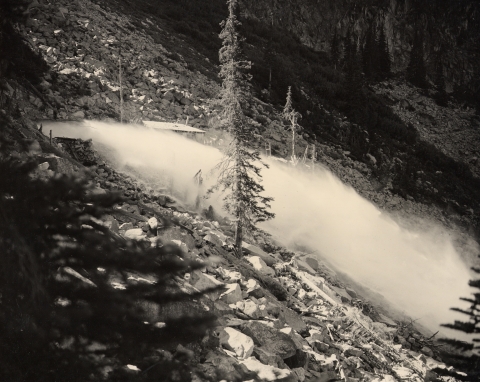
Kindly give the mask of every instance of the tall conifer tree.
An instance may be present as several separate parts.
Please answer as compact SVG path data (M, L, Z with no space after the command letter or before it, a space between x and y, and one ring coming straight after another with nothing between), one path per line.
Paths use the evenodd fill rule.
M292 97L291 86L289 86L287 94L286 103L283 110L282 115L291 125L292 137L292 151L291 160L294 165L298 162L295 154L295 133L298 128L297 119L301 118L301 114L294 110L293 106Z
M470 305L467 309L453 308L451 309L465 315L468 320L464 321L455 320L453 324L444 324L442 326L469 334L478 335L480 334L480 279L469 280L469 286L477 289L470 297L466 298L463 297L459 299L468 302ZM479 380L480 376L480 357L478 352L480 349L480 337L476 337L472 338L472 343L470 343L453 339L442 339L442 342L447 343L452 346L464 351L474 350L477 353L456 357L455 362L462 366L472 379L467 380ZM480 274L480 267L472 267L472 269L475 273Z
M249 149L248 144L253 134L244 113L250 93L250 77L248 73L251 64L243 59L241 48L242 39L237 30L241 24L237 18L238 0L227 0L229 15L221 24L222 28L220 35L222 46L219 53L220 65L220 76L223 80L220 103L223 108L222 116L224 125L232 136L232 141L227 149L223 160L218 166L220 173L216 188L229 192L224 199L224 208L236 218L236 232L235 243L238 256L242 257L242 243L244 230L253 230L257 222L263 221L273 218L274 214L269 211L272 198L261 196L264 188L261 184L260 166L266 166L260 159L259 150Z
M134 379L126 364L136 365L142 372L136 380L191 381L189 365L183 358L170 358L158 349L174 349L180 343L186 344L201 339L214 317L200 314L200 310L189 309L186 316L178 317L168 314L168 310L182 302L191 308L201 296L187 293L176 281L185 274L201 268L205 264L185 258L179 248L168 245L152 248L150 243L126 240L103 225L99 219L103 216L114 213L113 204L119 201L119 197L111 194L97 196L85 195L91 189L85 181L64 176L46 180L32 178L32 171L38 168L38 162L21 160L8 154L17 146L9 147L3 136L6 130L10 139L16 133L10 122L0 114L0 172L8 181L0 182L0 251L2 258L0 273L0 381L46 381L129 380ZM164 312L162 319L155 311Z
M477 289L476 293L472 293L472 297L467 298L461 297L460 300L468 302L471 306L466 309L454 308L451 309L468 316L468 321L461 321L457 320L452 324L444 324L445 327L452 329L461 331L470 334L480 334L480 279L479 279L469 281L469 286ZM478 337L473 339L473 344L464 344L463 349L480 349L480 338ZM475 268L471 268L475 273L480 274L480 268ZM454 345L459 342L450 341Z

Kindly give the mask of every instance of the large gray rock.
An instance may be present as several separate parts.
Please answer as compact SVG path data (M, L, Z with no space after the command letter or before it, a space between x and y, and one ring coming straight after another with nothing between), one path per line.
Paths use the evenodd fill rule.
M248 299L237 302L236 307L249 317L256 319L260 317L265 316L266 310L262 312L259 307L258 304L250 299Z
M78 120L86 118L85 117L85 113L82 111L80 110L70 115L70 118Z
M240 358L247 358L251 356L253 352L254 348L254 341L248 336L233 328L229 327L224 327L220 332L220 345L226 349L234 352Z
M195 248L195 239L185 230L178 227L172 227L160 230L156 233L158 237L162 243L166 243L173 240L178 240L186 244L189 250Z
M259 361L254 357L248 358L239 362L244 365L251 371L257 373L258 377L263 381L289 382L296 382L297 380L296 376L290 370L286 369L280 369L276 367L268 365L265 365Z
M191 275L190 284L200 291L204 291L211 288L219 287L224 284L217 280L216 280L214 276L203 273L199 270L195 270ZM223 292L221 289L217 291L213 292L207 294L207 297L214 301L218 299Z
M220 351L212 351L207 354L205 362L197 366L204 375L210 380L215 381L219 380L232 381L241 381L251 379L251 377L247 378L249 371L246 367L242 365L234 358L220 353Z
M135 229L130 229L125 232L124 236L129 239L138 240L140 240L146 238L141 228L133 228Z
M240 287L238 283L231 283L233 284L228 284L226 285L227 289L220 297L221 300L228 304L235 304L243 299L242 292Z
M256 344L260 346L268 352L279 355L283 359L288 358L296 354L296 346L292 339L287 334L283 333L279 330L257 321L250 321L241 326L242 332L252 338Z
M260 248L251 244L243 242L242 244L243 248L245 254L254 256L258 256L270 267L279 261L276 258L269 254L265 252Z
M300 315L294 311L282 305L280 308L279 318L285 321L286 324L291 327L297 332L301 334L307 331L307 326Z
M254 350L253 355L264 364L265 364L277 367L278 367L279 362L280 364L284 361L276 354L272 354L274 353L269 352L261 347L255 347Z
M263 274L271 276L275 276L275 271L271 268L265 263L260 256L248 256L244 258L259 272Z
M309 361L309 355L305 352L304 348L311 348L308 342L290 327L285 327L287 328L280 329L281 332L286 334L292 339L296 346L296 353L292 356L284 360L287 365L292 368L307 368Z
M335 371L326 371L319 374L316 379L312 380L315 382L328 382L339 381L342 379L337 374Z
M204 238L204 240L213 244L221 247L224 243L219 236L212 232L209 232Z

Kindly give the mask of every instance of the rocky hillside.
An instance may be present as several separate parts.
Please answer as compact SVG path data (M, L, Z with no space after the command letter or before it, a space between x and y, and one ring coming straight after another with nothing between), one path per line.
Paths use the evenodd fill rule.
M224 380L244 380L249 371L259 372L265 380L298 381L327 381L341 379L353 381L435 380L437 374L456 372L443 363L436 343L420 334L410 323L393 320L363 299L325 264L301 252L293 252L279 246L266 233L252 237L246 245L248 256L240 260L231 255L231 225L228 219L193 212L166 193L151 192L130 175L119 172L113 165L98 158L86 142L53 140L53 152L33 121L84 119L120 120L120 95L119 64L122 68L125 120L132 122L143 120L188 120L191 126L212 130L216 125L214 100L219 89L216 66L205 50L211 36L197 46L191 30L176 21L174 15L168 20L144 13L127 12L124 1L59 0L54 3L38 0L31 9L32 16L20 30L32 48L43 56L50 69L39 86L8 79L5 91L19 112L18 135L34 141L29 154L39 157L42 163L36 171L38 177L48 179L58 173L88 172L65 153L88 166L97 193L120 191L128 199L110 215L103 218L102 225L126 239L177 245L189 256L207 261L205 269L184 276L180 282L185 290L193 292L217 285L225 285L225 291L213 294L187 305L176 305L159 312L158 306L150 306L152 324L161 324L162 318L192 309L214 311L218 318L218 326L191 356L199 362L198 370L213 377L217 371ZM407 166L411 152L392 149L411 145L400 140L389 143L367 132L377 146L359 154L354 142L365 141L365 131L339 110L321 102L299 78L297 102L304 106L305 128L297 143L298 155L303 154L308 143L317 145L318 161L378 206L410 216L429 217L451 228L458 226L475 229L480 209L475 196L475 176L458 182L451 174L458 170L478 176L478 120L473 113L452 100L448 108L438 108L427 94L407 85L401 80L377 84L370 92L382 102L381 111L388 110L425 141L433 142L434 149L422 145L423 161L413 169ZM260 148L270 142L274 156L288 157L289 136L278 116L279 105L268 101L257 82L249 113ZM320 57L289 40L306 64ZM324 76L336 81L342 74L329 71L326 60ZM162 216L173 220L173 227L161 227ZM250 34L246 48L255 52L254 36ZM468 243L468 236L458 232L459 240ZM112 285L119 288L129 288L113 279ZM321 123L307 127L317 116ZM263 47L264 39L257 37L258 47ZM405 180L397 175L408 174ZM149 282L146 274L142 282Z
M20 86L14 81L7 82L7 94L16 104L23 115L33 120L52 119L120 119L120 101L119 62L122 62L122 93L124 100L124 119L133 122L142 120L186 121L193 126L209 130L216 125L214 100L219 88L216 64L209 58L204 44L194 45L190 32L177 33L174 19L164 19L128 8L125 2L98 3L78 0L74 2L60 1L54 4L39 1L31 9L32 16L26 26L19 27L31 47L42 55L51 68L38 87L25 83ZM477 181L464 171L479 175L480 163L478 159L479 121L472 110L463 108L452 100L448 108L437 106L427 94L411 87L401 80L385 82L371 89L382 99L372 101L382 106L375 113L380 116L392 113L383 123L402 132L400 138L376 127L368 131L359 127L330 101L319 99L311 85L302 81L301 73L297 73L299 91L298 106L306 108L302 122L305 130L298 136L297 155L302 157L308 144L317 144L318 160L361 194L382 208L420 217L427 216L451 228L458 226L470 231L476 229L480 208L476 197ZM260 99L263 93L259 92L250 105L249 115L259 147L264 148L266 143L270 143L272 154L284 158L290 155L290 135L279 116L279 106ZM433 142L433 147L409 143L413 132L419 135L419 142ZM370 135L370 145L364 146L365 134ZM476 257L468 248L466 257ZM294 41L287 40L291 47L297 49ZM290 56L283 56L287 63Z
M201 215L190 211L168 195L148 191L134 178L113 168L94 151L90 143L77 140L53 139L53 148L35 128L17 124L16 132L30 141L29 155L41 162L33 173L34 177L47 180L60 174L83 174L98 186L91 191L96 194L105 193L107 188L121 192L126 199L110 213L97 222L127 240L143 241L155 245L176 245L190 258L203 261L206 267L177 279L183 290L192 293L223 285L223 290L209 293L204 297L186 302L163 305L149 304L146 324L161 325L170 318L197 311L210 311L217 317L216 325L200 343L190 344L181 350L196 363L194 380L231 381L251 380L255 372L262 381L321 382L339 380L350 381L455 381L465 375L442 362L441 346L418 332L411 321L394 321L357 295L354 289L343 283L329 266L308 254L290 251L275 244L268 235L260 232L245 245L246 256L239 260L232 252L231 222L208 211ZM130 285L112 275L109 282L115 289L128 290ZM143 274L131 279L133 283L155 283L153 275ZM92 282L79 270L72 269L69 274L90 286ZM142 372L138 365L124 365L131 375ZM67 151L78 160L89 165L88 170L68 155Z

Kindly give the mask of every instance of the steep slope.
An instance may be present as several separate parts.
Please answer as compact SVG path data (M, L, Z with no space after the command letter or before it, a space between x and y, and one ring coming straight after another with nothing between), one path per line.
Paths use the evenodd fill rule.
M43 3L37 6L34 18L23 32L32 45L42 53L52 68L52 73L46 76L41 86L43 92L31 93L30 89L11 91L10 96L15 96L22 111L30 118L106 118L119 119L119 83L117 78L118 56L124 57L125 118L131 121L144 119L185 120L197 127L206 128L215 124L214 113L215 107L210 101L219 89L215 76L215 66L196 51L189 38L172 33L171 25L160 20L140 19L85 1L68 2L64 1L53 6ZM298 312L324 316L332 320L328 324L311 321L308 325L312 332L321 334L320 341L310 339L314 345L301 342L301 347L283 361L262 352L264 345L260 341L256 344L257 358L265 364L285 370L284 363L291 368L307 370L309 378L323 376L317 374L334 371L346 374L351 378L363 377L376 368L382 370L384 380L392 380L386 375L410 375L417 372L423 377L436 363L416 353L411 353L405 350L418 339L407 330L397 334L404 348L395 347L383 341L393 338L385 327L380 325L385 338L380 341L379 349L371 343L379 334L371 334L370 320L360 316L361 325L351 325L352 334L342 337L337 317L350 317L354 323L358 316L358 311L347 308L344 316L320 300L322 293L331 289L324 281L315 279L314 285L303 280L297 268L312 272L304 265L283 264L283 260L290 260L288 253L284 258L277 258L279 276L286 269L286 279L282 279L292 294L306 306L313 306L314 312L293 300ZM466 225L471 224L478 208L469 184L450 189L448 183L442 188L435 186L453 180L450 174L460 167L455 167L444 177L438 177L434 184L431 178L445 162L429 167L424 179L417 173L407 184L395 183L388 177L396 175L394 167L388 169L384 184L371 178L372 172L379 171L381 155L369 150L352 153L351 148L364 131L348 121L343 114L323 106L298 85L304 107L317 106L309 114L321 114L325 125L331 123L332 135L316 147L320 150L319 160L330 168L345 181L352 184L363 194L380 205L394 210L400 209L408 213L414 211L421 216L428 215L441 220L453 220ZM239 279L214 267L203 272L219 281L234 284L230 292L247 291L250 278L267 279L257 272L253 273L248 264L239 262L221 250L223 243L222 232L211 227L217 225L179 208L176 212L165 212L181 220L179 227L199 227L203 233L211 234L209 248L215 248L212 252L228 260L225 265L235 265L242 275ZM278 155L288 156L288 134L284 129L274 107L264 99L252 99L251 110L252 122L255 126L259 145L268 140ZM233 307L218 303L221 309L234 312L236 317L223 326L240 328L245 335L255 337L252 331L258 327L245 322L249 317L245 312L246 308L262 311L263 300L259 302L242 294ZM137 202L139 197L146 197L142 189L107 166L101 164L97 171L99 183L109 181L113 183L113 187L122 190ZM227 373L243 366L254 368L258 366L255 360L242 359L245 354L232 358L233 354L226 352L219 355L214 352L208 356L210 370L221 364ZM136 230L128 234L143 240L149 231L137 203L126 203L125 209L133 221L123 221L126 225L122 234L127 235L127 228ZM447 198L444 204L454 206L448 213L428 203L427 195L435 194L434 187ZM255 318L265 318L287 334L300 341L293 331L275 321L275 309L264 317L260 315ZM305 151L307 141L313 143L312 130L306 129L298 145L300 151ZM233 332L223 329L223 347L235 353L237 348L227 342ZM303 363L305 346L309 346L308 353L312 367L292 367ZM349 299L342 285L338 294L332 293L333 298ZM393 366L384 360L387 356L404 362ZM388 153L388 163L397 164L396 155ZM422 339L413 349L420 350L426 343ZM194 245L184 244L188 251L195 254ZM317 277L326 271L321 267L312 276ZM415 362L411 356L418 358L418 370L410 362ZM401 162L409 160L408 153L399 158ZM189 230L181 238L196 236ZM359 333L359 343L349 342ZM408 122L417 117L405 113ZM309 288L317 294L303 295ZM356 369L363 369L366 373L355 375ZM424 204L415 202L414 197L427 202ZM301 381L301 370L295 370L297 376ZM311 52L296 48L308 56ZM283 338L276 329L274 336ZM347 318L342 325L352 324ZM156 214L147 209L149 217ZM250 54L255 47L249 44ZM432 355L427 348L423 350L427 354ZM427 154L425 162L432 160ZM305 119L309 116L305 108ZM340 137L348 136L343 142ZM196 275L204 281L203 275ZM417 189L425 189L419 194ZM472 207L474 212L466 212ZM368 327L363 332L362 325ZM113 173L113 179L107 180ZM409 143L399 142L404 146ZM326 135L331 133L317 132ZM416 103L412 107L419 108Z
M450 107L441 109L430 101L428 96L399 81L378 86L365 93L368 104L358 111L367 113L363 126L356 124L357 115L343 97L343 74L330 68L328 59L303 47L278 29L270 29L257 22L245 20L246 50L254 62L254 89L259 98L253 99L249 115L259 147L263 148L269 142L273 155L289 157L290 136L278 114L287 84L294 84L294 102L303 115L301 122L304 129L298 137L297 156L303 156L308 144L317 144L317 158L344 181L381 207L409 215L428 216L450 228L458 224L470 230L478 226L478 180L469 173L478 173L480 164L475 160L478 131L472 111L464 111L453 101ZM8 96L16 98L19 108L32 119L106 118L119 119L120 110L118 66L121 53L125 120L138 121L145 119L184 121L195 127L208 128L216 126L214 101L219 85L212 56L219 45L213 24L222 17L222 8L208 7L199 11L196 1L182 8L168 1L155 7L145 0L133 9L128 1L112 1L100 4L82 1L60 3L56 6L41 2L32 9L33 15L23 32L33 48L42 54L52 69L32 96L10 88ZM272 91L268 97L262 89L268 88L268 66L263 56L255 53L260 49L264 57L270 46L275 52L272 67ZM187 29L178 17L191 21L197 10L199 19ZM443 126L449 140L440 140L435 125ZM451 135L464 136L466 130L472 138L464 139L457 145ZM455 133L447 126L456 126L459 120L466 126ZM405 96L415 94L412 105L405 105ZM424 143L436 136L435 147ZM201 29L202 21L211 21Z
M257 373L261 380L298 382L339 379L350 381L367 380L390 381L397 379L420 380L431 380L445 374L458 376L455 369L441 362L441 351L437 343L419 333L410 322L394 322L356 294L355 290L345 285L328 265L312 256L301 252L292 252L275 244L268 235L260 232L245 245L247 256L241 260L235 257L232 250L231 223L229 219L216 217L210 213L203 215L187 211L188 207L157 191L145 189L136 176L130 176L114 168L108 160L92 150L91 145L78 140L74 143L65 139L53 139L55 149L62 151L68 144L73 155L89 165L91 180L97 184L96 193L105 193L103 187L122 192L126 199L99 222L115 235L145 243L178 246L188 259L205 261L205 269L183 274L177 281L183 290L192 293L221 285L225 285L225 291L216 291L190 302L165 306L149 304L147 325L160 325L169 318L189 314L194 310L211 312L217 316L217 326L200 342L176 348L176 353L182 352L196 364L195 372L197 380L225 381L241 381L253 378L252 372ZM55 166L50 168L40 165L35 172L36 176L48 179L68 170ZM155 367L146 360L140 364L128 366L131 375ZM47 137L42 138L35 129L20 128L24 133L35 137L48 149ZM112 275L110 282L114 288L128 290L129 284ZM135 275L134 282L151 283L152 275ZM81 164L75 164L74 171L82 170ZM164 225L164 221L171 221L171 225ZM44 155L31 151L31 155ZM82 282L92 282L83 277ZM268 248L268 253L259 248ZM168 188L167 179L163 187Z

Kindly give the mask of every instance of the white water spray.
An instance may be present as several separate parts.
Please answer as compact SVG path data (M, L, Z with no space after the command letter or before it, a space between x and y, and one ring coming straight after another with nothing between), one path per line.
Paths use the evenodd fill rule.
M470 276L467 266L463 263L448 237L440 228L419 232L402 229L394 220L361 197L351 188L344 185L327 170L320 170L313 174L295 170L276 161L268 160L270 167L262 172L266 195L275 197L272 207L277 216L274 220L264 223L262 227L271 233L286 245L301 244L317 250L332 264L355 280L381 294L395 306L435 332L441 323L451 323L456 319L465 320L465 317L449 310L453 306L463 307L458 297L468 297L471 291L467 284ZM96 142L114 148L120 156L120 164L133 166L151 176L156 171L168 172L174 179L178 187L192 188L193 177L200 168L205 174L219 162L221 155L217 149L197 143L174 133L155 131L136 126L91 122L81 124L63 123L44 123L45 132L52 128L54 136L66 136L86 139L91 138ZM461 337L456 331L451 336ZM209 179L206 187L214 181Z

